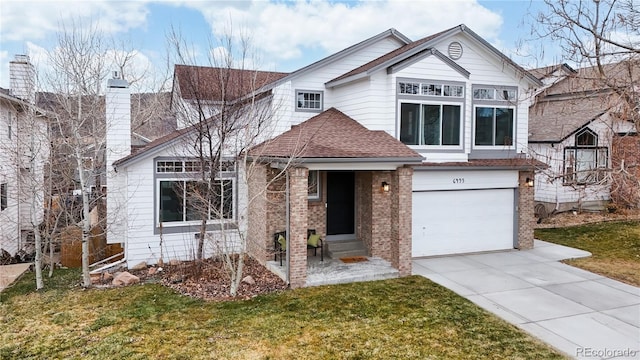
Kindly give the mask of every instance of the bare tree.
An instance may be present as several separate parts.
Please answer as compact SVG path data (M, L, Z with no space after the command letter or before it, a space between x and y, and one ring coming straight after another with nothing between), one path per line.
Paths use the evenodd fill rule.
M56 115L54 129L60 152L54 155L58 159L64 157L72 164L67 168L71 173L61 174L62 178L73 179L70 185L81 203L79 221L81 230L83 286L87 287L91 285L89 273L89 245L92 227L90 213L102 198L101 187L104 177L106 130L109 125L105 119L104 86L108 75L114 67L123 70L127 69L134 56L133 51L113 51L112 45L103 34L98 31L96 25L86 26L73 22L68 26L62 23L62 29L58 34L56 48L48 54L51 71L45 74L46 87L50 89Z
M599 175L599 181L603 186L611 184L612 193L620 192L625 195L614 198L624 199L625 206L640 206L640 195L636 189L640 188L638 162L625 163L624 159L635 158L636 154L620 144L625 142L624 133L640 129L640 26L640 6L636 0L545 0L545 8L537 14L532 25L532 32L538 40L550 41L560 47L562 62L573 64L580 69L574 74L567 75L566 79L538 95L539 99L546 96L560 98L567 103L586 104L583 100L589 98L591 102L596 103L611 121L609 131L615 140L610 144L614 167L609 169L605 175ZM580 105L575 113L566 114L567 117L580 117L583 109ZM635 130L618 124L630 123ZM541 46L542 56L545 49Z
M244 193L249 179L253 173L255 164L247 158L247 150L267 139L272 131L274 119L278 106L268 85L285 75L281 73L259 71L255 70L256 62L249 37L243 34L237 38L230 32L209 45L208 67L197 66L182 38L174 30L170 36L170 43L176 57L176 63L185 65L176 65L174 76L174 91L179 86L181 98L173 101L174 110L177 114L179 127L192 129L192 136L187 137L189 156L194 161L184 162L197 177L194 181L181 183L177 192L185 194L186 218L200 222L200 229L195 253L196 259L204 259L206 246L213 246L223 262L231 283L230 294L235 295L241 282L247 246L245 211L253 199L249 199L238 209L233 208L240 202L233 202L234 194ZM211 222L217 222L220 228L215 231L207 231ZM225 177L225 173L236 173L235 189L231 178ZM236 225L230 226L234 218L237 213Z

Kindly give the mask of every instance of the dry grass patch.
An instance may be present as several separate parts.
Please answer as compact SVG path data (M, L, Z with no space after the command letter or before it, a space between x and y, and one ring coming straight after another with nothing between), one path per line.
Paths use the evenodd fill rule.
M567 227L535 230L535 236L539 239L588 251L592 253L592 257L565 261L566 263L590 271L636 286L640 286L640 221L627 221L625 222L610 222Z
M50 285L44 293L34 293L28 289L33 278L25 277L18 286L9 290L0 306L0 319L5 327L0 334L0 358L37 359L41 358L138 359L376 359L518 359L563 358L558 353L514 327L488 313L450 291L424 278L418 276L392 280L308 288L259 296L247 301L208 302L181 295L158 284L139 285L126 288L99 290L83 290L63 285L58 289ZM79 276L78 272L70 271L57 276Z

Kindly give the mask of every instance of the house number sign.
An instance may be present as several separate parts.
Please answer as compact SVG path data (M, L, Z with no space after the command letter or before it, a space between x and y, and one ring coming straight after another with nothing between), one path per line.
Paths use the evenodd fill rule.
M452 182L454 183L452 184L464 184L465 180L466 179L459 177L461 178L453 178Z

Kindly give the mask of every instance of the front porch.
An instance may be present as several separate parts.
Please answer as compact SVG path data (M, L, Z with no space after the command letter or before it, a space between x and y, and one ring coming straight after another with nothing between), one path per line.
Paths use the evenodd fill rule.
M339 259L326 258L322 262L318 256L307 256L307 275L305 287L346 283L368 281L381 280L400 277L399 271L392 266L390 262L378 257L365 257L366 261L350 263L345 263ZM287 275L285 266L280 266L279 262L271 260L266 262L266 267L286 281Z
M412 182L413 170L410 165L421 163L423 157L384 131L371 131L344 114L332 108L321 113L251 150L250 157L254 162L248 179L249 209L247 249L252 256L266 264L272 260L277 249L286 249L283 263L272 267L293 288L331 283L380 279L390 277L407 276L411 274L411 240ZM327 244L333 241L354 239L362 243L367 261L346 265L341 259L349 255L326 256L323 263L316 262L320 257L309 257L307 250L308 232L311 228L324 240L324 255L328 255ZM274 234L284 232L286 239L281 239L274 247Z

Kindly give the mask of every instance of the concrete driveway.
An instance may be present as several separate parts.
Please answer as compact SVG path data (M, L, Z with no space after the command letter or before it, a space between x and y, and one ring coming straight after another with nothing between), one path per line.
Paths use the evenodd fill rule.
M586 271L560 263L559 260L590 256L589 252L536 240L534 250L511 251L442 257L413 259L413 273L424 276L439 284L448 288L574 358L595 359L640 359L640 288L632 286Z

